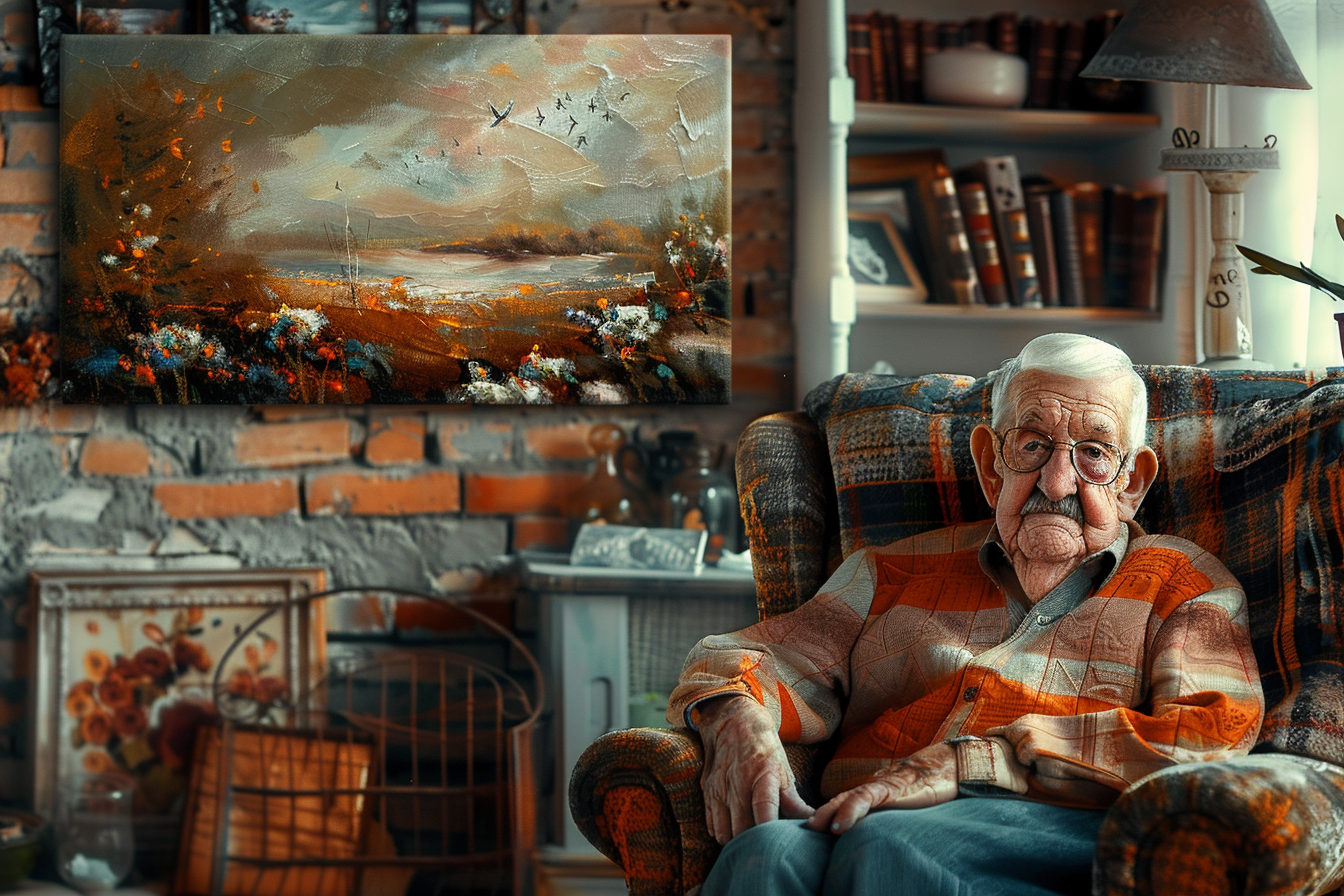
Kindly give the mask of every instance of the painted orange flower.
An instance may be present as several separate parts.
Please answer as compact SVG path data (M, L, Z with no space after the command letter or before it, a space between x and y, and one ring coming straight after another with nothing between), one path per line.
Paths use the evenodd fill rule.
M248 670L238 669L233 672L226 685L226 691L230 694L245 698L252 697L255 689L253 676Z
M94 699L94 686L92 681L82 680L72 687L68 693L65 706L68 714L77 719L81 719L97 706Z
M163 644L167 639L162 629L157 623L151 622L145 622L142 627L142 632L153 644Z
M107 675L97 687L97 695L100 702L105 706L115 710L133 704L135 700L134 690L122 676L114 672Z
M79 730L84 742L98 746L106 746L113 730L111 717L101 709L96 708L81 719Z
M119 738L124 740L136 736L145 730L147 726L147 720L143 710L139 705L133 703L117 708L113 718L113 729Z
M83 661L85 671L89 679L95 683L102 681L112 665L112 661L106 653L97 649L89 649L85 654Z
M172 670L173 660L165 651L156 647L146 647L136 653L135 660L143 674L153 680L157 680L169 674Z
M203 645L184 636L178 636L172 640L172 649L173 659L179 671L184 671L189 668L193 668L201 672L208 672L212 665L212 660Z
M103 774L117 771L117 765L110 755L105 750L88 750L83 754L82 765L85 771L94 774Z
M264 705L277 702L285 696L287 689L284 679L277 676L268 675L259 677L255 682L254 699Z

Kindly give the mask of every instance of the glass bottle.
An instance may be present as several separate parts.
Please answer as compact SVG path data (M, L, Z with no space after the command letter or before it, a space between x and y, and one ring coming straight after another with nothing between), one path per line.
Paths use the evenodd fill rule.
M627 445L624 431L617 424L603 423L592 427L588 437L589 444L597 458L593 474L575 494L571 514L582 523L603 522L614 525L643 526L649 523L648 497L642 486L633 478L639 475L630 471L628 457L636 456L631 447Z
M666 524L673 528L706 529L708 537L704 560L707 564L717 562L724 549L736 550L739 514L736 489L729 477L718 469L723 446L698 445L689 450L685 469L668 481L667 512Z
M63 783L54 827L57 849L57 868L62 878L71 886L83 893L94 893L113 890L131 871L134 858L134 840L131 815L133 787L129 780L113 775L94 775L76 774Z

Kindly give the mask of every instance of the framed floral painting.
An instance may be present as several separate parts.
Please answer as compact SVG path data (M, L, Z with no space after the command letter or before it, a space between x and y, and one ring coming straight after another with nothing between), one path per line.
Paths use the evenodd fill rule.
M36 812L51 818L62 782L79 772L116 773L134 781L137 852L141 863L171 862L175 854L196 731L225 714L238 721L299 725L312 688L323 674L325 635L320 602L304 599L322 590L325 574L319 569L271 570L106 572L77 571L33 572L29 593L36 624L31 628L34 804Z

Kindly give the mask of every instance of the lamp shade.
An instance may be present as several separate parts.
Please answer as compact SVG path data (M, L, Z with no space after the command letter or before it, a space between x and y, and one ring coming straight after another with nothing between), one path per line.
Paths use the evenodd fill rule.
M1137 0L1079 75L1095 78L1310 89L1264 0Z

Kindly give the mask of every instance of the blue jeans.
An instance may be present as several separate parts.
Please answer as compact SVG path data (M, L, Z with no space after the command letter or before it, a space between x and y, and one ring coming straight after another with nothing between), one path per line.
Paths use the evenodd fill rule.
M755 826L732 840L724 849L700 891L700 896L924 896L1042 896L1046 894L1089 895L1093 856L1103 812L1011 799L970 797L923 809L892 809L874 811L841 836L809 830L801 821L783 820Z

